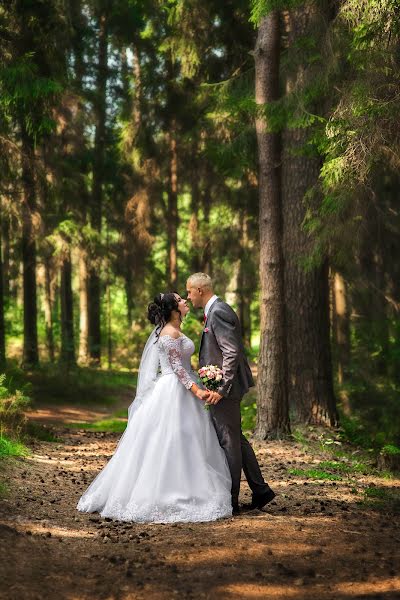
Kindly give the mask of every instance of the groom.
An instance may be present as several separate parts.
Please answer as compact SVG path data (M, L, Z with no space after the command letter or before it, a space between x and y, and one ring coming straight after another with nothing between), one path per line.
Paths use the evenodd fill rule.
M188 300L192 302L194 308L204 308L204 327L200 344L199 367L212 364L222 368L224 375L223 382L217 392L210 392L206 402L210 405L211 416L221 445L226 455L232 479L232 505L234 514L239 512L239 492L242 467L252 492L252 501L251 508L262 508L275 497L275 493L264 480L252 447L241 431L241 420L240 403L243 395L255 384L247 361L242 340L239 320L232 308L213 293L212 279L206 273L195 273L189 277L186 287Z

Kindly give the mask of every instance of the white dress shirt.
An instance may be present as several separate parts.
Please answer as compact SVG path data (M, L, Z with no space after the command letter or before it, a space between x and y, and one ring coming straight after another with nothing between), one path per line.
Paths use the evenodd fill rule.
M207 318L207 316L209 311L212 305L218 298L218 296L217 295L213 295L208 301L205 306L204 309L204 313Z

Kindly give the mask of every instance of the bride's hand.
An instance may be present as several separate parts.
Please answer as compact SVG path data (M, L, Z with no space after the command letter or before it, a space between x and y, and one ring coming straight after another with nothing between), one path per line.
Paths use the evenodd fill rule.
M203 390L199 388L196 395L197 395L197 397L201 399L206 401L208 399L209 395L209 391L207 390Z
M210 391L201 389L196 383L193 383L191 389L191 390L196 397L202 400L207 400Z

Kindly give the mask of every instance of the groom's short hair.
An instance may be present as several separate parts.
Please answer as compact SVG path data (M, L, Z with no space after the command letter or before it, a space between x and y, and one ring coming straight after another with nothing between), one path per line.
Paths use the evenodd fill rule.
M191 275L188 279L187 283L189 286L198 287L202 289L206 289L212 291L213 289L213 283L211 277L205 273L199 272Z

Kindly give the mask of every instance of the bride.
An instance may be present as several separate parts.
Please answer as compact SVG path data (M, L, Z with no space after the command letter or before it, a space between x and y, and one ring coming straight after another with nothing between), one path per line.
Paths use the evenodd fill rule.
M197 375L192 371L190 361L195 348L193 342L181 332L182 319L190 311L185 301L176 293L158 294L148 308L148 318L155 328L147 341L141 359L136 397L128 410L128 423L112 457L80 498L76 508L82 512L99 512L101 516L121 521L165 523L178 522L211 521L232 515L231 494L231 478L225 454L220 445L208 411L204 409L205 392L196 383Z

